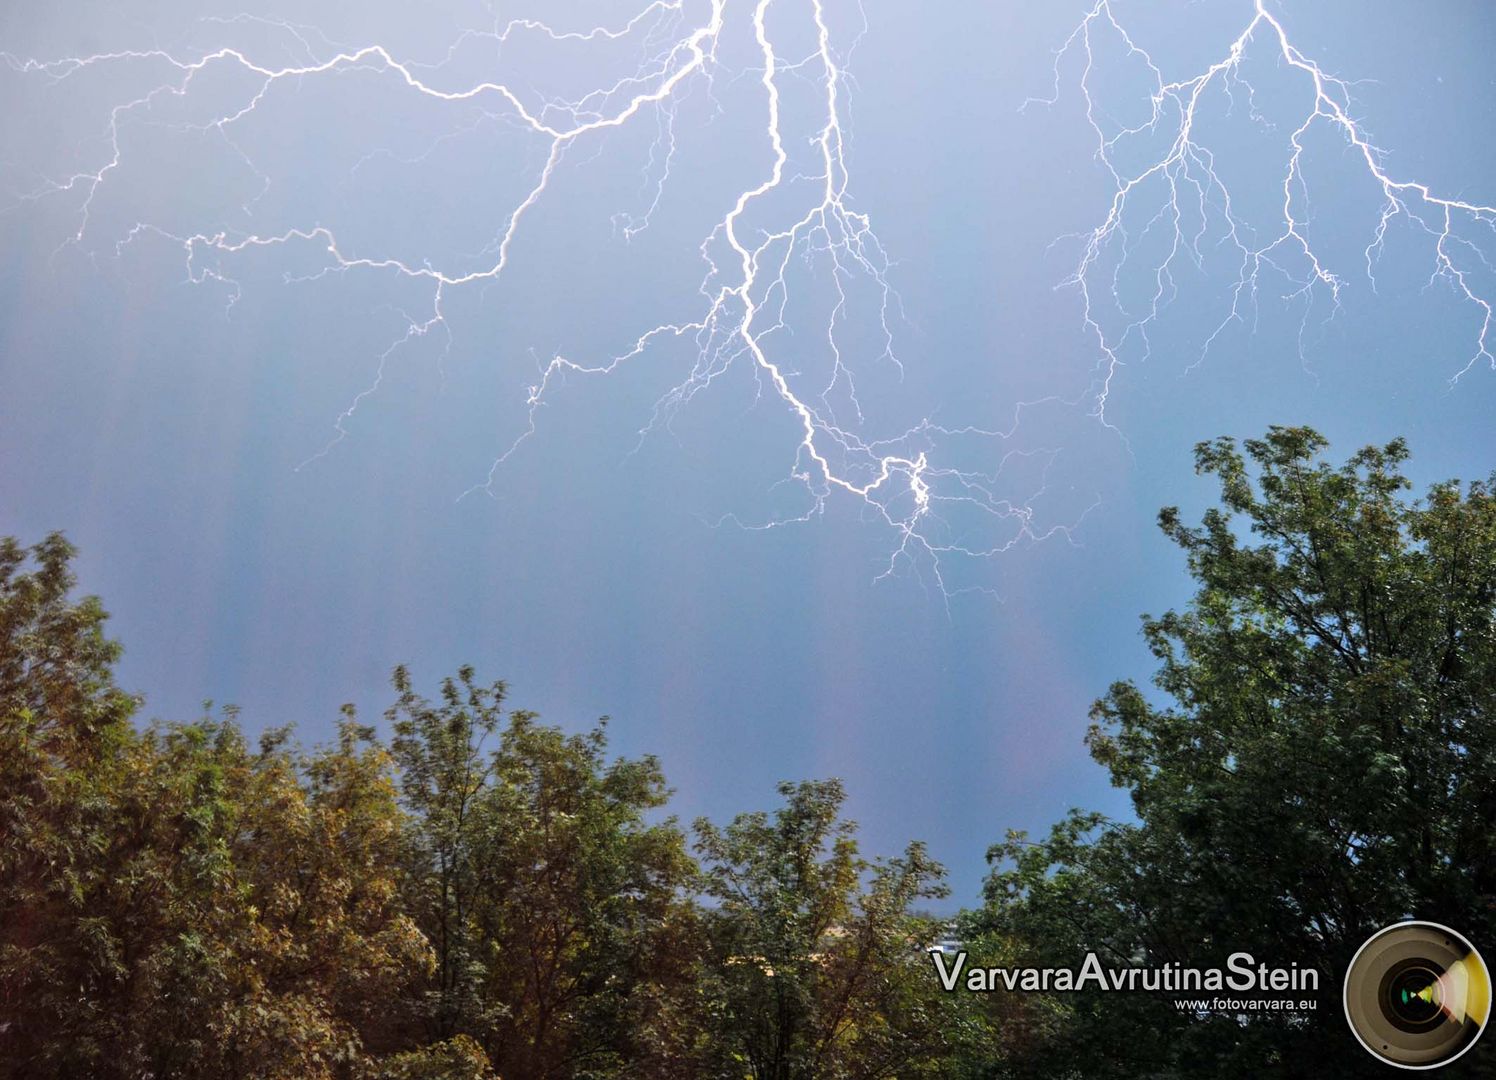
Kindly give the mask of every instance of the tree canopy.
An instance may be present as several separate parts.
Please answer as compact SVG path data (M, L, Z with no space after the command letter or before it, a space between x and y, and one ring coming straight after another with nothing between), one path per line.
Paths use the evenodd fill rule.
M784 782L775 808L680 827L659 760L611 755L605 720L572 732L508 705L508 688L462 666L427 699L401 667L381 726L345 707L330 745L302 748L289 724L247 736L231 708L181 722L141 724L138 701L114 682L118 651L97 598L75 598L71 546L55 535L30 548L0 540L0 1076L116 1080L823 1080L1381 1076L1385 1069L1357 1046L1340 1013L1339 979L1357 946L1380 927L1413 916L1454 926L1476 941L1496 941L1496 732L1496 511L1490 483L1440 483L1413 499L1399 441L1329 463L1324 439L1307 428L1272 428L1263 439L1201 443L1196 468L1220 482L1220 500L1193 526L1166 508L1159 525L1182 552L1196 591L1185 608L1142 620L1157 667L1151 686L1120 680L1094 705L1087 747L1134 808L1124 821L1075 810L1038 841L1015 832L991 848L984 903L952 924L926 913L946 892L943 869L918 842L891 859L862 855L839 780ZM1318 1009L1296 1012L1182 1010L1164 993L947 993L927 951L954 932L971 965L1076 968L1090 951L1113 965L1216 967L1234 950L1320 972ZM1470 1054L1445 1075L1491 1076L1490 1055Z
M190 722L136 726L137 701L114 684L119 647L104 635L105 613L96 598L72 599L71 547L57 535L27 551L12 540L0 547L0 1077L249 1080L551 1080L870 1077L917 1062L920 1076L940 1068L922 1055L946 1044L920 960L936 925L911 909L940 890L941 870L914 844L902 858L875 864L860 859L836 781L785 786L774 818L748 813L722 829L698 822L695 859L686 832L662 813L670 793L657 760L610 757L604 722L574 734L506 706L507 689L463 666L429 701L397 667L385 741L346 706L333 745L304 751L289 726L267 728L253 747L231 708ZM764 1011L767 999L787 1006L784 1023Z
M1092 755L1131 796L1137 819L1121 822L1076 812L1038 843L1016 833L992 849L986 907L968 918L970 932L1017 944L1026 954L1071 963L1090 948L1125 962L1215 964L1238 947L1263 958L1314 966L1323 973L1320 1007L1307 1016L1190 1016L1157 995L1075 994L1055 1037L1030 1057L1034 1075L1131 1077L1380 1075L1385 1070L1356 1045L1340 1011L1339 978L1356 949L1374 930L1406 918L1429 918L1489 942L1496 927L1496 850L1490 825L1496 805L1496 756L1490 718L1496 691L1496 508L1489 484L1436 483L1422 500L1409 499L1402 441L1362 450L1338 467L1323 460L1326 440L1308 428L1273 428L1262 440L1205 442L1196 448L1196 469L1219 479L1221 502L1190 527L1172 507L1159 514L1162 530L1184 552L1198 591L1186 609L1143 619L1143 632L1159 665L1152 692L1122 680L1095 704L1088 744Z

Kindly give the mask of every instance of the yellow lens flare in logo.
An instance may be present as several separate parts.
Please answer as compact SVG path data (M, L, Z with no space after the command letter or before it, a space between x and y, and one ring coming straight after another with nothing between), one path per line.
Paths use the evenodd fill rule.
M1489 1015L1491 995L1489 972L1483 963L1473 962L1467 957L1456 962L1432 985L1418 995L1425 1001L1437 1000L1447 1015L1456 1023L1463 1023L1467 1018L1484 1027Z

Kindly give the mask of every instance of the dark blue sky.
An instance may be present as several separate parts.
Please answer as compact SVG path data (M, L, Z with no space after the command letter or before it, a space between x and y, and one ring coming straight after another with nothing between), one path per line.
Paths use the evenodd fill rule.
M998 475L997 497L1027 500L1035 533L1068 529L988 559L946 559L946 585L991 590L943 597L928 559L888 561L901 539L855 496L835 492L807 522L761 531L741 527L816 509L792 475L800 436L794 415L742 356L641 439L660 396L691 373L695 351L667 341L606 378L571 377L548 394L534 433L478 493L461 498L527 426L526 391L553 355L599 364L657 324L700 318L701 242L772 164L750 15L729 0L717 62L673 103L570 146L515 238L499 280L449 290L441 324L395 348L333 447L336 419L374 379L383 352L432 315L430 282L378 269L331 273L323 246L294 242L185 261L177 236L243 237L331 227L344 254L458 272L492 263L492 242L543 170L548 147L499 106L431 101L388 72L356 67L280 81L232 125L258 84L230 62L123 115L118 160L87 204L85 175L110 162L109 111L180 75L152 58L26 71L21 60L159 48L190 61L226 44L264 67L303 64L378 41L445 87L501 80L532 104L611 85L656 51L639 38L554 41L521 29L501 51L462 28L493 29L484 5L272 5L203 22L201 5L30 5L0 15L0 245L0 531L30 540L61 527L80 545L84 587L104 596L127 648L122 677L159 717L193 716L204 698L241 705L250 728L295 721L309 741L330 734L342 701L379 713L391 665L408 662L426 685L465 661L512 684L512 701L572 729L608 713L617 750L660 755L684 818L767 806L779 778L845 777L868 850L888 854L918 836L951 866L957 901L975 900L985 848L1011 827L1043 829L1073 804L1126 812L1082 747L1088 705L1114 679L1149 675L1136 617L1184 601L1190 585L1153 523L1165 503L1197 514L1212 492L1189 468L1195 441L1290 422L1319 426L1340 452L1406 434L1418 482L1491 472L1493 375L1483 360L1451 385L1472 354L1480 311L1440 279L1431 235L1395 220L1371 287L1364 262L1381 204L1362 162L1322 125L1308 137L1297 204L1315 248L1342 281L1339 310L1265 271L1256 312L1201 349L1228 309L1234 272L1217 217L1202 234L1200 270L1178 264L1179 295L1152 326L1152 356L1126 343L1102 424L1089 414L1099 355L1076 289L1062 287L1113 196L1077 88L1082 57L1063 57L1058 103L1019 108L1051 90L1053 55L1088 10L1085 4L865 5L866 33L855 4L827 5L842 85L849 208L871 216L899 301L889 319L904 376L879 355L878 292L865 277L833 277L824 250L798 250L773 358L805 394L827 382L826 318L839 280L850 290L837 338L859 378L863 421L833 392L821 407L866 440L890 437L920 421L1008 430L1018 401L1065 398L1026 410L1012 439L947 437L929 446L938 465ZM1303 55L1351 81L1352 113L1387 154L1383 167L1449 198L1492 204L1495 17L1481 4L1344 3L1273 5ZM1249 55L1234 107L1222 96L1202 106L1199 139L1220 161L1241 218L1268 228L1307 83L1267 51ZM1114 6L1169 80L1217 62L1253 15L1249 1ZM1091 112L1108 134L1147 119L1146 70L1099 34ZM780 73L791 170L813 161L823 83L811 63ZM1155 287L1161 240L1146 189L1135 202L1117 294L1135 306ZM787 65L816 54L811 4L774 0L766 22ZM1475 288L1494 296L1492 234L1462 220L1454 242ZM950 503L926 535L1011 539L1014 518L974 532L970 506ZM613 5L544 4L558 32L626 21ZM744 232L795 218L799 188L755 203ZM659 26L655 44L684 36L710 7L704 0ZM1141 138L1118 149L1130 169L1158 146ZM662 188L663 147L677 147Z

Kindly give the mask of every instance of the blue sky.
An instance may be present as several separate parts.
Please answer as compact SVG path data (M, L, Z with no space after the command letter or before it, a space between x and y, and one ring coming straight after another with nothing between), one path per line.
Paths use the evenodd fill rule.
M123 672L151 716L194 716L203 698L236 703L250 728L295 722L309 741L328 735L345 700L373 716L388 702L388 670L408 662L427 685L465 661L510 682L513 702L572 729L611 715L619 752L658 754L676 790L675 811L721 818L770 803L779 778L841 776L867 848L893 854L910 837L926 839L972 903L984 851L1009 828L1043 829L1073 804L1126 813L1082 748L1088 705L1115 678L1147 679L1137 615L1184 602L1190 590L1180 561L1153 526L1162 505L1197 513L1212 496L1190 469L1190 446L1218 435L1307 422L1338 450L1406 435L1418 483L1489 474L1492 463L1490 367L1469 360L1479 313L1438 280L1428 235L1394 225L1371 286L1364 263L1381 204L1354 154L1323 131L1308 140L1301 200L1315 248L1343 281L1338 313L1266 274L1256 315L1203 346L1228 309L1233 276L1215 232L1155 324L1147 360L1131 340L1107 398L1106 424L1092 416L1098 359L1078 293L1062 286L1113 196L1077 89L1080 57L1060 60L1060 97L1051 107L1054 54L1089 9L1085 4L827 5L843 86L849 207L871 218L897 295L888 320L903 373L880 357L879 289L850 277L839 334L864 417L848 401L823 410L872 441L932 418L949 428L1009 429L1012 437L936 440L930 458L975 473L1010 458L998 493L1032 508L1033 533L992 559L947 559L947 599L926 559L894 560L900 537L859 499L835 492L818 507L791 478L799 435L792 412L741 359L641 438L657 401L697 360L679 343L648 351L610 377L566 378L537 413L536 433L465 498L527 425L526 391L553 355L599 363L649 327L701 315L699 248L736 198L762 182L771 163L750 7L726 3L727 25L710 83L696 79L667 114L647 111L568 150L490 283L446 295L445 322L380 355L431 316L430 282L377 270L333 273L315 244L204 254L195 284L172 237L333 227L344 251L448 269L484 266L484 249L543 168L547 147L495 105L488 114L415 95L387 70L285 79L226 130L208 122L236 111L256 93L242 68L209 69L120 124L120 158L83 212L85 185L49 186L99 169L111 107L139 97L171 72L158 61L110 60L69 76L0 67L0 532L33 539L63 528L82 549L80 576L113 612ZM1385 167L1448 198L1496 202L1490 132L1496 89L1488 63L1496 17L1481 4L1285 3L1271 7L1303 54L1351 83L1353 113L1386 152ZM269 67L378 42L411 64L437 64L466 28L493 28L483 5L17 6L0 15L0 50L20 61L159 47L188 60L226 44ZM1201 138L1230 173L1236 208L1268 223L1304 81L1274 62L1248 58L1254 95L1202 109ZM474 36L431 79L504 81L530 102L576 96L630 73L643 42L554 42L528 31L497 53ZM1114 6L1171 79L1216 62L1253 15L1238 1ZM792 264L787 325L770 350L797 388L826 382L825 320L835 280L822 253ZM1146 83L1115 41L1098 36L1092 113L1109 133L1146 119ZM813 159L819 86L812 64L784 75L784 126L793 162ZM809 5L774 0L769 27L786 60L816 49ZM1128 304L1147 298L1159 234L1142 230L1117 286ZM544 4L559 31L621 22L616 5ZM774 228L799 192L756 203L744 226ZM969 507L951 504L950 530L967 526ZM1495 260L1490 234L1460 233Z

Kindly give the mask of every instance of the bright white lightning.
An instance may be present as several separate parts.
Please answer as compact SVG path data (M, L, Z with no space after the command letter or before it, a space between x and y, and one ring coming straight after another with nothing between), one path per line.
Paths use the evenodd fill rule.
M1323 295L1337 311L1345 278L1326 263L1307 237L1307 185L1303 169L1307 136L1321 127L1338 136L1381 194L1380 216L1365 245L1365 272L1375 287L1374 270L1392 224L1400 219L1429 238L1430 281L1446 281L1473 314L1471 349L1450 381L1457 380L1482 361L1496 368L1492 347L1493 299L1479 282L1493 269L1479 243L1496 239L1496 207L1439 195L1429 183L1395 176L1362 122L1351 115L1350 83L1325 71L1292 42L1282 19L1270 12L1264 0L1254 0L1250 18L1217 61L1185 78L1170 78L1117 18L1112 0L1098 0L1056 54L1053 95L1029 103L1053 105L1062 94L1062 64L1077 50L1085 59L1078 87L1095 140L1095 155L1115 185L1105 217L1082 238L1082 254L1069 281L1082 296L1085 326L1102 358L1094 411L1102 417L1128 342L1136 336L1145 357L1150 349L1149 331L1177 289L1175 266L1182 257L1200 266L1204 241L1229 248L1239 260L1226 314L1204 342L1200 361L1225 330L1255 311L1265 272L1272 272L1289 281L1290 296L1308 302ZM1281 218L1260 237L1237 211L1203 132L1202 104L1210 91L1255 96L1242 68L1255 45L1301 81L1302 109L1296 113L1281 174ZM1147 70L1150 82L1148 118L1141 124L1108 130L1101 119L1107 111L1098 100L1096 47L1108 37ZM1128 310L1116 283L1128 260L1140 224L1142 233L1160 224L1170 233L1168 255L1147 267L1154 283L1151 298L1141 310ZM1127 164L1135 147L1155 138L1163 144L1160 152L1141 152Z
M235 126L266 105L272 87L361 70L382 74L413 94L446 104L472 103L541 139L549 149L529 191L513 205L482 266L458 269L347 250L330 227L310 223L271 234L178 230L140 220L117 243L117 250L145 232L168 238L182 247L189 279L231 281L218 266L253 249L294 247L323 252L325 264L299 280L352 272L393 275L429 284L430 307L379 355L375 379L335 420L335 437L312 461L342 442L361 403L380 388L388 358L410 340L440 331L452 348L446 301L454 290L493 283L509 272L513 242L572 148L625 126L656 125L652 203L639 222L624 217L626 238L645 226L664 195L676 146L675 109L693 84L709 92L721 68L720 44L734 22L755 42L766 160L757 176L746 180L698 251L706 267L696 313L647 327L619 354L590 362L555 356L528 392L529 424L473 491L492 490L497 470L536 429L537 412L565 375L606 375L669 339L690 339L697 358L687 376L659 401L648 429L736 364L750 367L762 393L781 403L797 431L789 474L808 495L804 513L758 526L767 528L818 516L834 495L858 501L897 536L885 573L907 564L927 573L948 594L945 564L949 559L985 559L1022 543L1070 533L1073 524L1040 526L1031 502L1044 491L1047 466L1027 500L1001 496L997 482L1008 462L1030 455L1050 463L1059 451L1006 449L1028 404L1015 407L1009 428L944 427L927 418L888 438L865 436L856 371L869 362L904 371L893 350L887 260L867 215L852 207L845 137L847 79L822 0L656 0L624 22L577 31L526 19L496 20L490 29L463 31L440 64L415 64L380 43L352 46L332 42L312 28L243 15L217 24L261 23L291 36L304 59L279 65L228 45L186 56L163 49L112 52L46 61L4 57L22 75L61 81L106 65L164 65L171 77L139 96L112 106L108 118L108 160L24 195L21 201L79 192L77 242L88 232L96 197L124 159L123 129L161 99L190 96L206 73L227 69L250 79L251 89L232 107L195 129L220 134L266 187L271 182L232 138ZM491 79L449 89L434 78L467 42L482 38L497 47L529 34L567 45L640 40L645 57L635 73L570 100L537 103L505 82ZM809 388L784 340L793 290L788 273L796 260L818 265L838 298L818 335L831 359L829 381ZM791 174L790 132L781 108L786 78L817 86L821 117L809 139L815 164ZM875 328L880 354L855 363L842 346L850 282L868 285L882 298ZM1002 450L976 470L939 463L945 439L984 440ZM814 44L809 54L787 59L776 45L771 18L800 18ZM748 224L747 216L765 209L780 216L778 225ZM815 194L797 204L785 195L808 184ZM961 526L947 520L959 508Z

